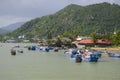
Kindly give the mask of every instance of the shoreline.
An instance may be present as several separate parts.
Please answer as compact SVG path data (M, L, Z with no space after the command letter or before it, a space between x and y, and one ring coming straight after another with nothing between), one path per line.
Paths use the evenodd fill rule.
M101 50L114 51L120 51L120 48L105 48L95 47L91 47L91 49L97 50Z

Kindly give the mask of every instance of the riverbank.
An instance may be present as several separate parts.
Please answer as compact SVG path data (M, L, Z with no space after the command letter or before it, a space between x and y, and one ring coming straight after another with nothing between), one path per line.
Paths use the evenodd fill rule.
M120 51L120 48L105 48L95 47L91 47L91 49L98 50L102 50L115 51Z

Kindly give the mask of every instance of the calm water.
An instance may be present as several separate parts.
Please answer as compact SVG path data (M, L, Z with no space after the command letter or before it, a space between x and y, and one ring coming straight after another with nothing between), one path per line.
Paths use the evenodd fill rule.
M1 47L0 48L0 80L120 80L120 59L115 59L104 56L96 63L85 62L79 63L75 63L73 62L68 58L66 56L63 52L64 51L55 52L51 51L48 53L36 51L28 51L27 48L23 48L23 46L29 45L31 44L19 44L23 50L25 52L22 54L18 54L15 56L11 56L10 51L11 47L18 44L13 44L9 43L5 44L0 43L0 45L4 45Z

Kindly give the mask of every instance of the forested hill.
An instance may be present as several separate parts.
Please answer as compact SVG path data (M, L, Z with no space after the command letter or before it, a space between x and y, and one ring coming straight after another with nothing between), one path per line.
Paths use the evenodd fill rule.
M28 22L23 25L18 29L11 33L11 35L17 36L21 34L23 34L27 36L28 37L32 37L36 35L42 37L46 37L46 36L50 31L52 34L52 36L56 36L64 33L68 33L68 34L74 31L75 32L79 35L89 35L91 32L104 33L102 34L112 32L115 30L113 29L120 29L120 6L115 4L103 3L99 3L101 4L96 4L85 6L83 6L72 4L57 12L55 14L44 16L43 17L34 19Z

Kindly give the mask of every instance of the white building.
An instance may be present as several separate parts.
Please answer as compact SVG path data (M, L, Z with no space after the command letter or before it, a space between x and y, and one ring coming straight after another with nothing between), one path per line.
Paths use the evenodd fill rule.
M88 39L88 37L84 36L78 36L76 40L79 41L84 39Z

